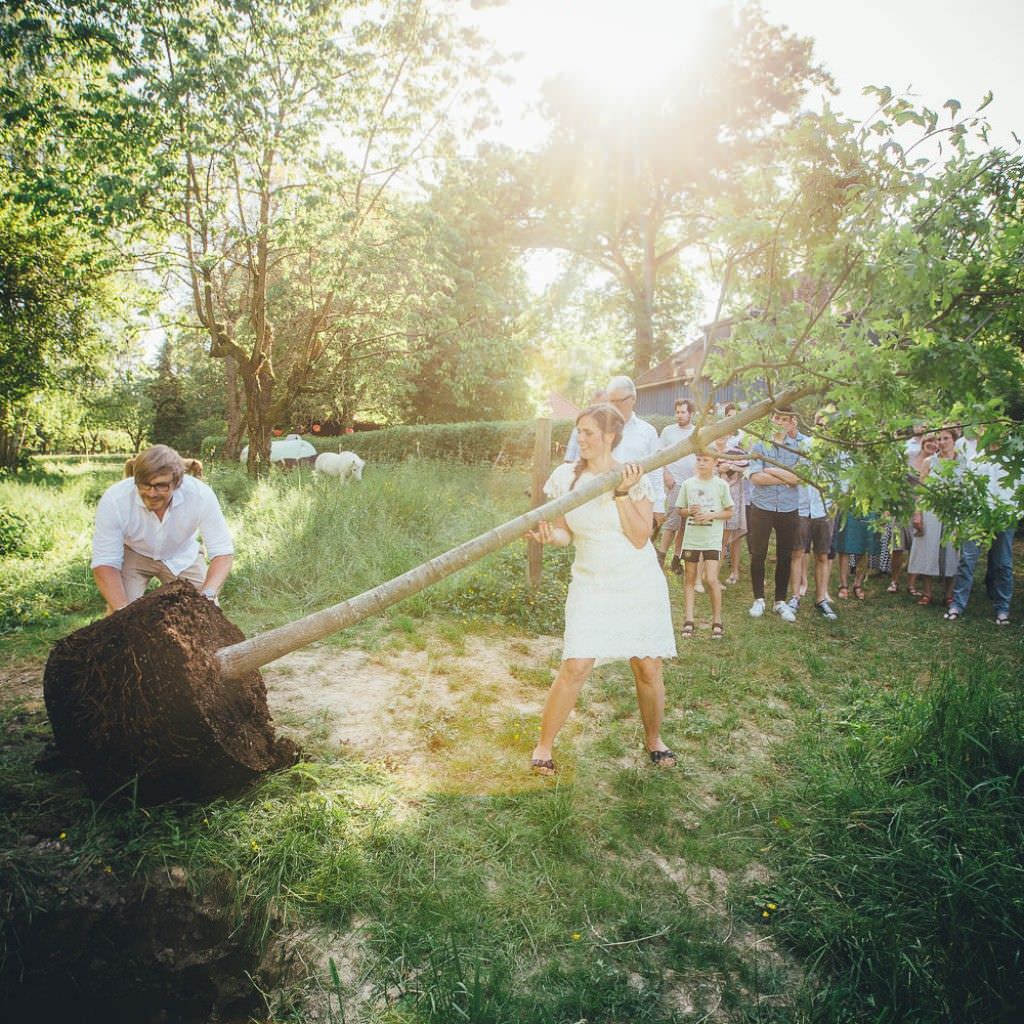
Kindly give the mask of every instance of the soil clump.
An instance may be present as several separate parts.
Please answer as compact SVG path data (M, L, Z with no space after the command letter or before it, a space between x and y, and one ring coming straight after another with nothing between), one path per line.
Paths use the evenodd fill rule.
M220 649L245 638L217 607L186 582L178 581L153 591L131 605L58 641L49 657L44 674L44 697L58 750L71 766L82 772L91 791L104 796L137 778L137 798L148 803L175 798L202 800L237 789L260 773L293 764L297 753L294 743L275 737L261 674L254 671L236 679L222 680L214 654Z

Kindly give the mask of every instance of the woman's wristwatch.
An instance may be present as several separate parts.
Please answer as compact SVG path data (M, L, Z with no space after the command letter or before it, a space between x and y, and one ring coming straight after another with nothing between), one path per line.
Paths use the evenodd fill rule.
M616 499L629 498L629 491L621 491L616 488L613 492L614 498Z

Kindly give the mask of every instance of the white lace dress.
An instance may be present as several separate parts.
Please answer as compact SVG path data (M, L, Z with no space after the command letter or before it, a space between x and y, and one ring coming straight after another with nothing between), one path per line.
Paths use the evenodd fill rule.
M667 583L650 540L639 550L625 537L611 491L565 514L572 535L575 552L566 604L563 658L593 658L603 661L628 659L634 657L675 657L676 651ZM556 499L569 491L574 471L574 465L565 462L553 471L545 486L545 494ZM644 476L629 492L636 499L654 499L649 481ZM593 474L584 471L576 487L592 479Z

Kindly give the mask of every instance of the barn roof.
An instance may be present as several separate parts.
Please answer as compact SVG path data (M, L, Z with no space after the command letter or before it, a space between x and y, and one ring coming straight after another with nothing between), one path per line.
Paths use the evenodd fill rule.
M552 391L548 397L548 402L550 409L552 418L556 420L565 419L575 419L581 410L559 393Z
M728 337L734 319L729 318L704 325L700 328L701 335L639 376L635 382L637 389L651 388L675 381L683 381L688 377L687 370L695 370L701 358L706 338L716 342Z

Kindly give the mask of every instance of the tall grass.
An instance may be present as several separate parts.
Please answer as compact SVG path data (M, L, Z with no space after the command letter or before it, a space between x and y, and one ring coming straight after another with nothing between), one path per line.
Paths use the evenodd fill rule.
M936 615L870 581L868 601L841 604L838 624L802 612L797 625L748 618L749 587L730 587L725 598L726 639L709 641L706 597L698 599L698 635L665 667L668 696L664 736L682 757L677 772L654 772L644 758L632 678L624 663L597 668L558 743L561 776L551 784L525 772L544 694L557 660L499 625L558 634L570 552L547 551L541 591L526 591L524 548L515 544L346 634L346 640L415 648L451 701L438 708L428 688L406 722L398 753L315 748L313 759L209 805L134 806L129 789L105 802L91 800L73 774L40 775L32 766L50 732L38 696L28 685L0 698L0 906L24 908L62 899L52 881L82 891L181 865L196 890L221 893L255 946L290 928L321 934L331 1019L386 1024L469 1020L502 1024L698 1024L850 1024L1009 1021L1020 998L1021 738L1018 631L997 629L974 613L951 629ZM299 471L252 483L236 465L207 467L237 541L236 565L223 594L225 611L250 634L370 588L524 510L526 473L420 462L367 467L363 482L343 487ZM55 635L103 612L86 568L94 502L120 472L119 462L55 462L25 480L0 482L0 499L29 509L53 541L34 556L0 561L0 594L27 602L3 639L7 651L41 660ZM512 693L506 696L465 655L480 617L501 640ZM308 1021L300 1000L288 1011L281 993L274 1019ZM746 898L727 902L724 886L729 879ZM421 766L395 761L414 746Z
M770 832L780 911L774 926L790 945L822 971L834 990L845 991L861 1009L856 1020L975 1024L1017 1021L1024 1003L1024 701L1018 688L1006 688L1006 667L963 658L954 668L946 668L929 691L901 695L878 694L856 707L834 732L806 731L789 749L790 782L774 801Z

